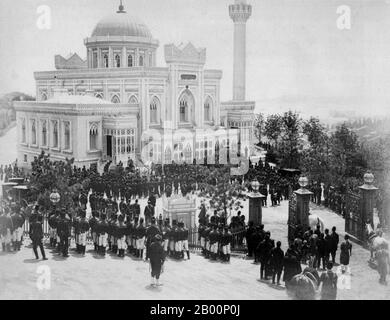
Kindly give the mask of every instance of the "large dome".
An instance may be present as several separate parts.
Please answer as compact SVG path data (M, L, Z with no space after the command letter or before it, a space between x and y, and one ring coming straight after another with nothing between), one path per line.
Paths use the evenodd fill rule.
M96 26L92 33L92 37L120 36L126 36L148 38L152 38L152 35L148 27L141 21L134 17L122 12L120 12L102 19Z

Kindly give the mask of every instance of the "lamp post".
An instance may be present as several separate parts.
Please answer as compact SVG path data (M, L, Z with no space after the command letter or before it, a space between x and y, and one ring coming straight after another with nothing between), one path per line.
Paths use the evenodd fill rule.
M260 225L262 222L262 199L266 197L260 193L259 190L260 184L257 180L253 180L251 183L252 191L248 196L249 200L249 221L253 221L254 225Z
M58 193L57 189L53 189L53 191L50 195L50 200L54 206L55 207L58 202L59 202L61 198L59 193Z

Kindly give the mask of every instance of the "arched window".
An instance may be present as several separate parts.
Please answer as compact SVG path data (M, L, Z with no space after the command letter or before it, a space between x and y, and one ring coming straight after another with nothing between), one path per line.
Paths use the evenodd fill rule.
M104 67L107 68L109 67L109 59L107 54L104 54L103 59Z
M118 53L115 57L115 64L117 68L120 68L121 64L121 59L119 54Z
M53 121L52 123L53 131L53 140L52 147L54 148L58 148L58 123L57 121Z
M143 66L144 64L144 57L141 55L139 58L139 66Z
M129 99L129 104L138 104L138 98L137 100L136 96L132 95Z
M98 124L96 123L91 123L90 126L89 134L90 150L96 150L98 146Z
M185 123L190 122L190 118L194 104L194 99L192 94L188 89L184 91L180 97L179 102L180 123Z
M159 104L159 100L155 97L154 97L151 102L150 105L150 123L151 123L155 124L159 122L158 120Z
M22 143L26 143L26 120L24 119L22 119Z
M128 55L128 67L133 67L133 56L132 55Z
M70 136L70 122L64 122L64 149L66 150L70 150Z
M35 120L31 120L31 132L32 136L31 137L31 141L32 145L36 145L37 144L37 140L36 133L37 135L36 126L36 122Z
M212 111L212 105L213 105L212 101L210 97L207 97L204 104L204 120L207 121L211 121L212 119L211 115Z
M114 95L111 100L111 102L116 104L120 103L120 100L118 96L116 95Z
M165 150L164 159L165 159L165 163L168 164L171 162L172 156L171 148L169 147L168 146Z
M96 98L103 99L103 93L97 93L95 96Z
M44 120L42 122L42 146L47 146L47 122L48 121Z
M192 163L192 149L190 145L191 144L187 144L186 149L185 147L184 154L185 162L188 163Z

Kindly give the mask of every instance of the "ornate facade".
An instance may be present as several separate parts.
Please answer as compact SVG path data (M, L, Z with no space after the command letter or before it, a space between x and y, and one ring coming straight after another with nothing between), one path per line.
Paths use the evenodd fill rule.
M220 82L223 71L205 69L206 49L196 47L190 43L178 46L170 44L164 46L166 67L156 67L156 54L159 43L142 22L127 15L122 6L117 13L101 20L94 29L90 37L83 40L88 54L85 61L76 54L66 58L56 55L55 60L56 71L35 72L37 102L21 102L16 104L18 133L18 155L20 163L27 164L44 149L55 161L74 157L76 165L86 165L108 160L116 162L139 157L146 161L169 163L173 160L191 162L195 159L212 163L220 147L229 147L230 152L246 155L250 153L254 103L232 102L220 103Z

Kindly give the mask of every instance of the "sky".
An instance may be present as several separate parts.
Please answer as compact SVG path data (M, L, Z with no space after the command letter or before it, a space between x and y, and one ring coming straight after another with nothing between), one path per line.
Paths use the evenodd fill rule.
M328 114L330 110L336 110L350 115L355 113L367 115L388 113L390 98L390 0L247 0L253 7L253 13L247 24L247 100L256 101L257 110L266 112L281 111L292 109L306 113ZM87 54L82 40L89 36L100 19L117 10L119 0L0 0L0 94L16 90L35 95L33 71L54 70L54 54L65 56L74 51L84 58ZM124 0L125 9L130 14L138 17L149 27L154 37L160 41L157 62L158 66L165 66L163 45L170 43L192 42L195 46L207 48L206 68L223 70L221 97L223 101L232 99L233 51L233 23L228 14L228 6L234 0ZM52 24L50 30L41 30L37 27L38 7L42 5L47 5L51 8ZM342 30L337 27L337 22L341 14L336 11L343 4L351 9L351 28Z

